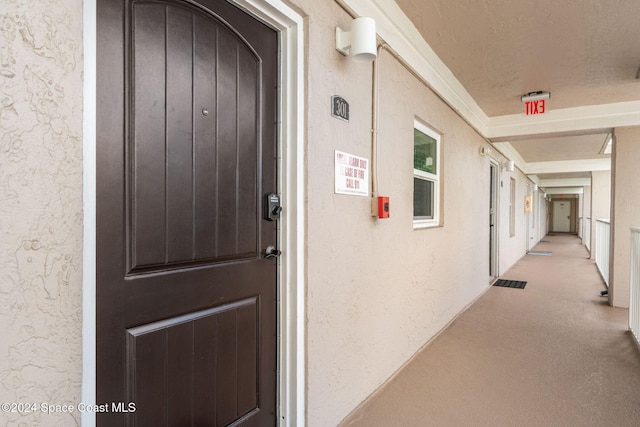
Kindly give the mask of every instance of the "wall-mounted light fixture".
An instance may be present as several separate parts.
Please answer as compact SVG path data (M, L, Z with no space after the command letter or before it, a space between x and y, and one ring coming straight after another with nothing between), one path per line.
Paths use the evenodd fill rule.
M512 160L508 160L510 161L502 161L501 163L502 169L507 171L509 172L513 172L515 169L515 162Z
M377 54L377 44L375 19L368 17L360 17L353 20L350 31L346 31L336 26L336 50L346 56L351 56L357 60L368 62L375 61Z
M480 147L480 155L483 156L491 155L492 151L491 148L485 147Z
M534 101L550 99L550 92L546 91L537 91L535 92L531 92L527 94L521 96L521 102L524 103Z

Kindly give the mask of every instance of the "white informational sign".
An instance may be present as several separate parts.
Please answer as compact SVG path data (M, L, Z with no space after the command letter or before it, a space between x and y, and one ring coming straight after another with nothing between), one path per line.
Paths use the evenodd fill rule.
M368 197L369 193L369 160L365 158L335 150L335 193L362 196Z

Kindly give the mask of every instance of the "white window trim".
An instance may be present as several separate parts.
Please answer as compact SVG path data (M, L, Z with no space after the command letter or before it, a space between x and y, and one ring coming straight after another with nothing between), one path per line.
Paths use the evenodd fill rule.
M418 120L414 120L414 128L428 136L436 140L436 174L426 172L415 169L413 169L413 178L420 178L434 182L434 190L433 197L434 201L433 211L434 213L433 218L423 219L413 219L413 229L420 229L431 228L440 226L440 217L441 181L442 177L441 172L441 135Z

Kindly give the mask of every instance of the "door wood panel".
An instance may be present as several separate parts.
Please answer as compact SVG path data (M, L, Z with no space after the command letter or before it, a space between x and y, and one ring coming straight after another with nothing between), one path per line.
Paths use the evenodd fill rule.
M257 297L244 300L181 316L127 329L127 357L128 401L145 408L152 406L155 402L164 401L166 411L142 411L132 416L137 425L162 425L165 417L168 425L190 425L192 413L196 414L193 420L197 425L226 425L258 409L258 324L259 315ZM194 390L204 390L210 392L196 394ZM225 393L214 393L222 389Z
M128 216L130 220L131 272L156 271L167 268L258 256L259 188L257 177L260 142L258 136L261 63L252 48L231 31L207 17L181 7L146 2L139 4L135 3L132 12L132 60L133 92L131 121L133 137L128 148L131 158L127 179L131 195Z
M277 263L262 256L264 247L277 244L277 223L262 219L262 194L276 192L277 33L224 0L178 1L98 0L97 277L97 401L114 409L133 402L136 411L111 411L98 414L98 426L271 425L276 424L276 357Z

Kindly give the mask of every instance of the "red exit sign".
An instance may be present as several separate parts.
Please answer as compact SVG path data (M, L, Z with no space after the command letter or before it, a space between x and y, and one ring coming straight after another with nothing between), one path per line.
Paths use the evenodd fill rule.
M531 115L544 114L546 110L546 106L545 101L544 99L540 100L530 101L525 102L525 107L526 115Z

